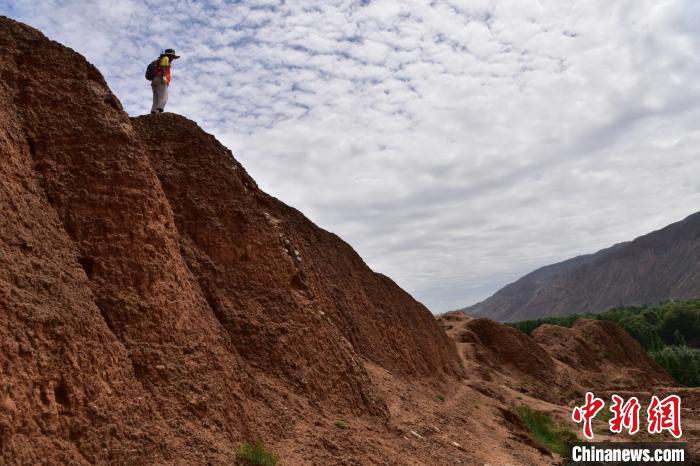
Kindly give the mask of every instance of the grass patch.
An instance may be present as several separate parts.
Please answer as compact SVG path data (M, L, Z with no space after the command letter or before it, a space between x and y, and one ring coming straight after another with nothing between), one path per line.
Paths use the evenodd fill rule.
M258 440L253 445L249 442L244 442L238 449L236 453L236 458L247 463L248 464L254 466L275 466L279 460L278 456L271 452L267 451L262 442Z
M597 413L596 417L592 420L593 432L600 435L610 435L611 433L609 429L609 421L613 418L613 414L611 410L607 407Z
M346 429L347 427L347 425L345 421L341 420L337 420L334 424L337 428L342 429Z
M600 410L594 419L594 421L597 420L602 422L606 424L606 426L611 419L612 419L614 415L612 411L608 408Z
M532 438L549 450L564 456L566 453L566 443L576 441L579 440L574 433L563 426L557 424L548 414L533 410L526 406L518 406L515 410L528 429Z

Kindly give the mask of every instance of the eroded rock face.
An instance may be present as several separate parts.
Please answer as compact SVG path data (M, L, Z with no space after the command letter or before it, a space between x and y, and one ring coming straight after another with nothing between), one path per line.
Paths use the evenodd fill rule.
M109 328L98 305L98 285L92 283L78 261L84 255L74 235L77 228L102 228L85 217L87 206L83 204L67 217L68 204L80 197L82 183L91 182L97 170L88 166L83 174L67 179L70 167L105 143L121 138L128 141L128 121L119 110L103 102L111 96L96 70L75 54L28 27L1 18L0 23L0 145L2 157L0 172L0 340L2 347L0 354L0 390L14 409L0 411L0 445L2 457L22 464L34 464L44 460L68 464L124 460L138 447L144 458L154 458L162 451L182 445L156 408L157 404L147 395L136 377L129 349ZM37 64L45 56L53 56L56 76L52 77ZM60 179L76 188L73 196L60 196L56 188ZM84 142L74 135L89 132ZM65 117L75 112L74 119L66 121ZM160 438L153 438L152 432L161 432ZM97 134L94 146L88 141ZM70 78L70 69L78 75Z
M0 286L0 457L29 464L47 458L60 463L230 463L236 444L244 438L290 435L284 427L321 412L343 412L384 419L389 415L365 371L363 358L399 375L438 380L459 377L463 371L452 342L442 333L428 311L387 278L373 273L344 241L314 225L298 212L261 192L227 150L191 122L171 114L130 120L96 69L77 54L24 25L0 17ZM152 151L164 132L169 135L164 150ZM42 66L50 55L52 67Z
M618 325L612 322L587 319L578 319L571 328L549 325L538 327L532 334L532 338L551 355L578 371L604 375L610 387L621 386L629 389L647 387L651 384L657 385L672 384L673 380L661 367L646 354L638 343Z
M476 318L465 321L462 332L458 334L459 341L466 343L473 343L477 356L483 364L499 369L510 368L521 373L526 374L546 382L551 381L555 376L553 369L554 362L548 353L530 337L517 329L503 325L486 318Z
M486 318L474 318L457 311L441 316L439 320L448 333L456 342L465 359L468 368L489 382L503 380L505 384L518 390L523 389L540 399L567 404L571 399L588 390L649 390L656 387L667 387L675 385L673 379L654 361L648 356L637 342L618 325L612 322L587 319L578 319L571 328L554 325L542 325L528 335L513 327L501 324Z
M350 246L335 235L317 227L299 212L261 191L227 149L193 123L177 114L137 117L133 123L149 152L149 157L174 212L183 254L214 309L230 332L239 351L271 370L279 370L281 360L298 356L305 360L318 358L320 348L309 344L308 340L327 338L345 341L360 355L396 373L417 376L430 376L461 373L453 347L428 311L386 277L372 272Z

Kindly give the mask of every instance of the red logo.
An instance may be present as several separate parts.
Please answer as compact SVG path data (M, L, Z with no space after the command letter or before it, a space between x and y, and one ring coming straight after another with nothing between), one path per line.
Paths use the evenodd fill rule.
M682 434L681 421L681 398L676 395L670 395L661 400L656 396L652 396L647 411L647 431L651 434L657 434L667 430L676 438L680 438ZM640 429L640 417L641 405L637 397L631 397L626 401L620 396L613 394L610 409L613 415L608 424L611 432L618 434L626 430L632 435L638 433ZM585 394L585 403L581 406L574 407L572 414L573 421L577 423L583 423L583 434L589 440L593 438L592 421L605 405L603 400L594 396L590 391Z
M589 439L593 439L592 420L599 411L603 408L605 404L603 400L594 396L592 392L587 392L585 398L586 401L584 405L580 407L575 407L572 414L572 419L577 423L583 422L583 432L585 437Z
M637 398L633 397L626 402L618 395L613 394L612 399L613 403L610 408L614 416L610 419L609 424L610 431L614 433L621 433L623 428L627 429L630 434L635 435L639 430L639 414L641 406Z
M675 438L681 437L682 433L680 418L681 398L676 395L671 395L660 401L657 396L652 396L650 404L647 410L648 418L648 433L660 433L665 430L669 431Z

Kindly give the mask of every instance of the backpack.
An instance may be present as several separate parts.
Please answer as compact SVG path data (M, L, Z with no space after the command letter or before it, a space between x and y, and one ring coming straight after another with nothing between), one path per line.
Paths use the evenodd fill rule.
M145 74L145 78L150 81L154 79L156 77L158 64L158 60L154 60L147 66Z

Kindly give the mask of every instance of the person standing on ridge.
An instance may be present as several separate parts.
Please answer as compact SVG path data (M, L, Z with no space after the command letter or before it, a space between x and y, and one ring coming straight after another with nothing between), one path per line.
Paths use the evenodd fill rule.
M163 112L168 99L168 89L171 79L171 66L173 60L180 58L173 49L168 48L160 55L158 59L153 62L147 67L146 78L150 80L153 94L153 102L151 110L151 114Z

